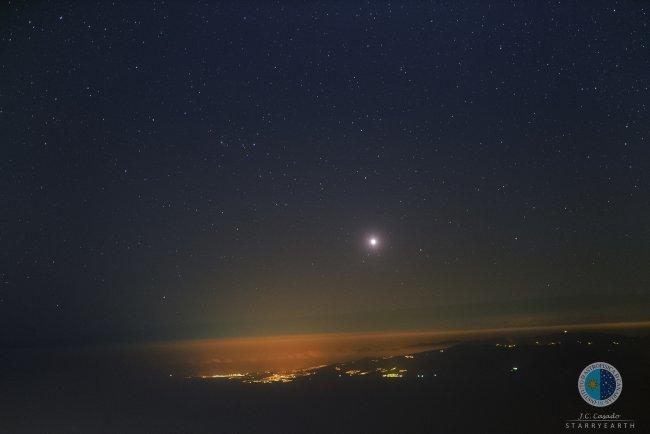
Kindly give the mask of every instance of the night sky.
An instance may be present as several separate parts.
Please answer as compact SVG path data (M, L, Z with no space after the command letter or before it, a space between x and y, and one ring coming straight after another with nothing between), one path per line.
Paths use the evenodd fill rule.
M129 2L12 2L0 13L0 342L23 345L47 342L91 342L410 328L474 326L492 317L490 325L550 321L561 311L563 320L612 320L615 313L635 320L624 304L637 306L636 319L650 315L650 160L648 111L650 68L648 4L640 1L534 2L303 3L261 2Z

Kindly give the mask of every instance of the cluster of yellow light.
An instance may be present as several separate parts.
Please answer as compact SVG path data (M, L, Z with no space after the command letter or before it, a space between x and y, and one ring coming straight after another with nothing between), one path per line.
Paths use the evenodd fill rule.
M229 374L216 374L211 376L211 378L229 378L227 379L239 378L244 377L249 374L241 373L233 373Z
M231 373L227 374L217 374L206 376L208 375L202 375L201 378L204 379L216 378L231 379L235 379L245 377L249 375L250 374L244 373Z
M368 371L364 371L356 369L351 369L344 372L349 376L366 375L370 372Z
M379 368L378 370L383 378L402 378L408 370L404 369L399 369L396 367L389 368L391 369Z
M250 380L245 382L254 383L287 383L293 381L298 375L294 373L284 374L275 373L259 379Z
M498 343L497 342L496 347L510 348L514 348L518 345L516 344L502 344Z
M203 375L199 378L206 379L218 379L237 380L246 383L288 383L299 377L303 377L313 375L317 370L326 366L325 364L291 372L278 373L274 372L270 372L258 373L254 372L244 373L231 373L225 374Z
M405 355L404 358L411 359L415 358L414 357L413 355Z

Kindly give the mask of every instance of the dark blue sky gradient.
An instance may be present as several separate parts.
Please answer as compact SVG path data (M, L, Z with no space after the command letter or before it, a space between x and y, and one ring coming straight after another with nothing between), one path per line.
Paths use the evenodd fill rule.
M648 88L650 64L646 2L459 2L421 3L158 2L13 3L3 7L0 24L0 340L18 343L55 340L114 340L340 330L382 330L397 326L385 312L427 311L408 327L450 326L479 325L482 317L517 323L553 320L554 312L563 311L563 320L582 321L584 299L595 295L636 305L637 319L648 319L650 222ZM363 242L372 233L382 238L381 249L370 253ZM611 309L588 319L618 319ZM437 314L445 306L457 306L454 315Z

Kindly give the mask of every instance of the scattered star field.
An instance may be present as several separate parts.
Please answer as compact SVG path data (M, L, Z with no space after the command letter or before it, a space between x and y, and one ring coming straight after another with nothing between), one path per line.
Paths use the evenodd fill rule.
M505 315L501 306L516 303L535 306L534 314L546 318L561 306L576 322L592 314L583 298L645 300L650 296L650 197L648 4L633 1L557 2L227 2L99 2L9 2L0 14L0 178L0 340L7 342L111 340L384 329L395 326L380 313L427 308L431 318L450 306L472 306L470 318ZM465 326L464 319L442 317L437 326ZM412 328L429 327L428 319L415 319Z

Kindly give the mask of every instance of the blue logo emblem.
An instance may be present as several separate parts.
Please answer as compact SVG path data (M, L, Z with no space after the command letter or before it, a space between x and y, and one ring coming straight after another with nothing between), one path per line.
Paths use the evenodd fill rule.
M580 394L585 401L591 405L598 407L603 407L612 404L619 396L622 390L622 379L620 374L614 366L604 362L595 362L584 368L579 377L578 384L578 389Z

